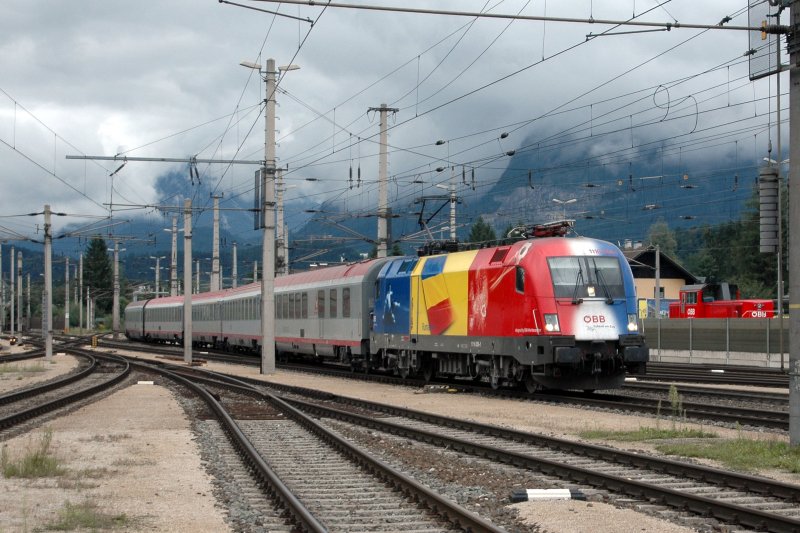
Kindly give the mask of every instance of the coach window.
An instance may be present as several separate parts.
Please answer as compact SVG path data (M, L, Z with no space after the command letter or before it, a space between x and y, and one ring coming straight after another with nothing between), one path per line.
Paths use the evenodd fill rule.
M350 288L343 288L342 295L342 315L345 319L350 317Z
M302 318L308 318L308 293L303 291L302 296Z
M325 295L324 290L318 290L317 297L317 313L319 318L325 318Z
M525 290L525 272L524 267L516 266L516 291L519 293L524 294Z
M295 294L291 292L288 296L288 318L293 319L295 318L294 307Z
M289 296L288 294L284 294L283 296L282 294L282 306L283 312L282 310L282 315L284 319L290 318L289 315Z
M329 318L337 318L337 289L330 289L329 294L329 311L330 309Z

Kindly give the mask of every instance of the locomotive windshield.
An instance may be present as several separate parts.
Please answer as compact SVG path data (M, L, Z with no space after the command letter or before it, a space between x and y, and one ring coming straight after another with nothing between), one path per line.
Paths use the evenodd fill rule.
M568 256L547 258L553 282L555 297L570 298L575 302L585 298L604 298L608 300L619 298L625 298L625 294L620 265L618 258L614 257L582 256Z

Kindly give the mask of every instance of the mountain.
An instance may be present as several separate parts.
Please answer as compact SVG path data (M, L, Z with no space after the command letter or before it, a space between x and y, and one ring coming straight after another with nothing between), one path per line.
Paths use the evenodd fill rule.
M720 155L705 159L696 158L690 161L666 161L658 150L637 154L636 163L598 163L590 147L551 151L549 156L541 156L536 150L524 149L514 151L500 177L493 183L483 183L481 167L476 168L477 182L474 192L471 171L456 170L457 194L466 198L457 208L458 239L466 240L473 222L480 216L493 227L499 237L508 226L549 222L564 218L575 219L575 233L620 243L646 240L649 228L663 218L673 229L703 225L714 225L738 218L747 200L752 197L757 174L757 166L744 164L734 167ZM326 202L306 226L295 231L293 237L298 254L318 252L317 261L338 261L340 257L351 258L372 249L373 244L353 238L356 233L375 240L377 224L375 217L354 218L338 202ZM404 240L420 230L418 219L421 205L413 201L391 205L395 217L391 220L393 240L402 239L401 247L405 253L414 253L422 240ZM448 201L439 199L425 204L425 219L441 208L429 225L447 226L449 211ZM532 145L531 140L524 140L521 147ZM436 239L448 234L434 231Z
M480 215L500 236L509 225L547 222L565 217L575 220L576 233L617 242L645 240L649 226L663 218L673 228L706 224L713 225L738 218L745 201L752 196L757 167L742 165L725 169L730 163L719 157L674 163L655 150L637 155L636 164L606 162L599 164L586 143L542 155L527 138L512 155L501 159L507 163L499 178L491 184L484 181L485 169L476 168L477 183L473 190L470 170L465 173L465 183L458 179L457 194L468 199L458 205L458 239L466 240L473 222ZM290 256L293 268L303 269L312 264L356 260L374 251L377 229L376 214L355 216L342 201L331 200L318 204L302 197L285 205L286 218L290 220ZM73 224L54 237L54 279L63 279L63 254L75 260L93 233L103 237L111 249L114 237L137 236L137 240L124 240L120 245L125 274L132 280L152 280L156 257L161 257L162 278L167 278L171 243L171 213L153 213L108 227L108 220L97 223L95 233ZM184 172L169 172L157 180L158 204L178 207L178 229L183 227L182 203L185 197L193 198L193 256L201 261L201 270L208 271L212 247L212 208L213 180L188 180ZM232 244L236 241L240 277L250 272L254 261L261 261L262 230L253 230L252 193L236 197L227 196L221 200L220 249L224 277L230 275ZM429 227L447 226L449 209L445 191L437 191L445 194L421 203L418 197L392 205L391 234L403 253L413 254L429 237L420 229L420 219L429 220ZM33 276L41 274L42 244L20 243L17 248L22 249ZM57 238L80 231L82 239ZM447 239L448 233L439 229L432 236ZM178 250L183 250L183 237L179 233Z

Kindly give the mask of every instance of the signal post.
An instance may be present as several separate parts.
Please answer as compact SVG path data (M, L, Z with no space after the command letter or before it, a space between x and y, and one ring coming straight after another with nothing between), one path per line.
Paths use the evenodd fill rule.
M789 55L790 101L790 145L789 190L789 275L790 279L789 290L789 319L790 323L789 330L790 356L789 363L790 443L793 447L800 445L800 0L791 1L789 32L787 42Z

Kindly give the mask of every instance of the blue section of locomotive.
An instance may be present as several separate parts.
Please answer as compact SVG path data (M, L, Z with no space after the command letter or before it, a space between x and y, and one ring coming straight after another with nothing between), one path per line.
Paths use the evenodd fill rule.
M427 260L420 275L420 279L423 280L437 275L443 273L444 266L448 256L442 254L442 256L430 258Z
M373 329L375 333L384 334L391 334L408 335L410 331L410 316L411 274L419 259L404 257L391 260L383 266L377 280L377 295L375 303Z

